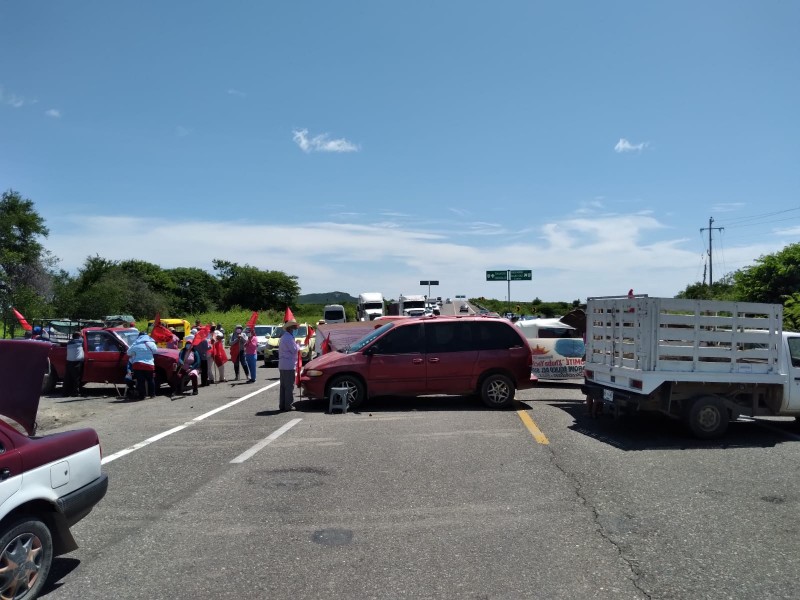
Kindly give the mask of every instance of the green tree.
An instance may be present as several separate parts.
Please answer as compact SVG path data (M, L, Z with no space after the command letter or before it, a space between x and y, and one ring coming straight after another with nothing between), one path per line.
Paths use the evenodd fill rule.
M733 275L733 280L737 299L745 301L777 303L781 303L800 289L800 242L788 246L776 253L759 257L754 265L736 271Z
M171 314L178 315L193 315L214 310L219 305L221 294L221 285L219 281L206 271L196 268L179 267L165 271L172 280L174 285L170 302L171 306Z
M38 316L47 302L50 290L50 275L48 271L55 264L55 257L46 252L39 239L49 234L43 218L37 213L31 200L23 198L18 192L9 189L0 196L0 306L8 320L11 306L16 307L29 316Z
M222 308L228 309L234 306L245 308L252 310L273 309L278 310L296 304L299 293L299 286L296 276L292 276L280 271L264 271L249 265L240 266L236 263L215 259L213 263L214 270L218 271L222 288Z

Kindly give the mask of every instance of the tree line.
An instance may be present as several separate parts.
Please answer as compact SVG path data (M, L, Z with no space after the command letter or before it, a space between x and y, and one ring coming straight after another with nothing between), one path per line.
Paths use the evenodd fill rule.
M249 310L281 310L296 303L300 290L297 277L278 270L266 270L253 266L220 259L212 260L213 273L194 267L163 268L150 262L134 259L115 261L97 255L88 257L74 275L58 267L58 258L48 251L41 241L50 234L44 220L35 210L34 202L9 189L0 198L0 297L4 322L14 321L10 308L15 307L27 317L95 318L115 314L129 314L138 319L152 317L158 312L163 316L196 314L217 310L227 311L236 307Z

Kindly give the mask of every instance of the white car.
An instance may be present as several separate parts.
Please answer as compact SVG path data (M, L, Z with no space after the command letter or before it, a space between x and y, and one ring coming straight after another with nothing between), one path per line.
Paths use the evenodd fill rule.
M281 327L278 325L256 325L255 328L256 336L258 341L257 352L257 360L263 360L264 356L264 352L268 342L274 331Z
M88 428L34 437L42 378L47 368L51 344L24 340L0 340L0 415L18 424L19 429L0 418L0 594L0 598L8 598L32 600L37 597L47 580L53 558L76 549L77 545L69 528L85 517L107 492L108 478L101 471L101 451L97 432Z

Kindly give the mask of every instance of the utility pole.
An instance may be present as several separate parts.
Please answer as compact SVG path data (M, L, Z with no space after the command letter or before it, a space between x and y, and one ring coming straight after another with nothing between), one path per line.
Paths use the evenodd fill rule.
M713 264L712 241L712 234L713 230L717 230L721 231L725 229L722 227L712 227L714 221L713 217L709 217L709 224L708 228L701 228L700 231L701 233L707 229L709 233L709 245L708 249L709 265L709 287L713 287Z

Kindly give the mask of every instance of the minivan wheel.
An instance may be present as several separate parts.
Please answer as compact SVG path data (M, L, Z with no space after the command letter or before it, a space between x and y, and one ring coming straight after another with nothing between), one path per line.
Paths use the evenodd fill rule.
M513 401L515 394L515 388L511 379L504 375L498 374L494 374L487 377L483 382L481 386L481 400L488 406L492 408L504 408L510 406Z
M365 388L362 382L357 377L350 375L342 375L336 377L331 380L329 388L342 387L348 389L347 398L348 396L348 406L351 410L362 405L365 400Z

